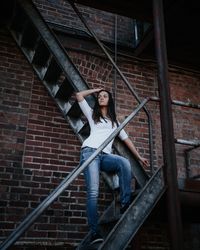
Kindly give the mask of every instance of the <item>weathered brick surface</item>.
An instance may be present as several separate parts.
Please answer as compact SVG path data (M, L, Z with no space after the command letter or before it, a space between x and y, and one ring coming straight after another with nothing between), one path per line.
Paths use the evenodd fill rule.
M45 20L51 23L57 23L67 27L88 32L72 8L67 1L60 0L58 1L54 1L34 0L34 2L39 10L40 10ZM104 41L109 42L113 42L115 38L115 31L114 29L116 21L116 15L109 13L105 11L101 11L93 8L89 8L79 4L77 6L80 11L85 19L90 28L92 28L97 36ZM119 16L118 14L117 19L117 27L118 35L117 39L119 44L125 46L129 46L133 47L133 30L134 32L133 24L133 20L127 17Z
M6 30L0 29L0 88L1 128L0 174L1 178L0 193L1 197L0 208L0 237L5 237L12 231L16 224L20 221L31 211L77 166L79 159L80 143L63 117L55 104ZM86 197L84 181L82 174L43 214L21 239L22 244L11 249L35 249L38 244L37 249L73 249L84 236L87 231L85 206L86 202ZM114 86L114 70L106 58L100 54L95 45L91 45L95 52L92 55L90 49L91 43L80 40L70 40L70 44L65 36L60 37L64 46L79 44L79 50L68 50L70 56L90 87L104 87L113 92ZM117 64L141 99L151 96L158 96L158 90L156 74L156 64L140 62L134 59L130 60L120 55ZM182 69L178 69L171 66L169 72L170 78L169 80L172 98L181 101L198 103L200 99L200 82L199 75ZM200 139L200 110L173 106L174 132L176 138L185 139ZM159 224L145 226L141 231L138 249L169 249L166 224ZM79 27L67 4L60 1L35 1L37 5L46 19L67 25L71 22L74 27ZM135 143L138 149L144 156L149 157L147 117L143 111L125 128ZM138 104L119 77L116 86L116 106L119 119L121 122ZM153 117L154 161L155 167L163 165L159 110L158 103L150 102L147 106ZM105 27L112 29L114 16L107 13L97 13L90 9L81 7L85 14L89 16L92 24L94 17L99 20L97 32L99 36L112 41L112 32L107 34ZM179 177L186 177L184 158L184 150L186 146L176 145L178 170ZM102 212L112 199L110 192L102 180L100 194L100 212ZM199 161L199 148L191 153L191 164L190 175L194 176L200 174ZM197 232L198 228L191 225L187 235L187 243L192 239L192 231ZM29 246L23 246L23 242L29 241Z
M31 97L31 93L34 76L30 67L24 59L22 54L21 54L13 41L7 34L7 33L1 30L0 41L0 59L1 57L0 68L1 83L0 87L1 101L1 146L0 161L1 183L1 200L3 203L1 206L1 216L3 223L1 229L1 236L5 236L14 226L13 221L19 221L24 213L29 204L28 200L21 199L20 195L30 194L31 190L31 186L24 186L22 182L30 182L31 178L30 171L23 170L23 163L24 147L26 138L27 126L29 111L29 106Z
M9 35L5 31L1 31L1 95L1 194L1 237L7 236L14 228L15 223L20 221L38 205L62 180L70 172L77 166L79 161L80 143L54 103L44 87L37 78L33 71ZM85 187L82 174L48 209L32 227L26 232L25 236L29 238L40 238L40 241L48 242L51 238L59 240L62 242L68 241L72 245L76 243L77 239L83 238L84 233L87 231L85 209ZM100 210L103 211L111 198L108 191L108 195L101 195L101 203ZM105 193L105 185L103 182L101 186ZM13 72L16 67L19 70Z

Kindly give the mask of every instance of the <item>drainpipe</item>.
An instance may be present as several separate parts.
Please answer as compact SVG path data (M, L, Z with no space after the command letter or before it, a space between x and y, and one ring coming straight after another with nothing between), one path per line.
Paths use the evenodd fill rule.
M115 45L114 50L115 52L114 57L114 61L117 66L117 52L118 54L117 49L118 49L117 46L118 46L117 42L118 42L117 40L118 36L117 38L118 34L118 19L117 14L115 14L115 18L114 31L114 47ZM117 110L116 101L116 96L117 90L116 92L117 86L117 72L115 68L114 69L114 79L113 90L114 96L115 110Z
M156 53L158 64L158 84L160 99L160 114L161 120L162 140L163 154L164 166L163 170L165 179L165 182L167 186L167 206L170 234L171 250L183 250L182 225L180 209L179 193L178 189L177 176L177 170L174 137L173 120L172 115L171 100L169 84L167 55L164 24L163 4L162 0L153 0L153 6L155 46Z

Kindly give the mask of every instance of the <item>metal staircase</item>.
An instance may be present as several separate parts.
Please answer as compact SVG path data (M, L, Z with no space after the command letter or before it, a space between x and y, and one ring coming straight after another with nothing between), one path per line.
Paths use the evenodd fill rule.
M98 249L108 250L113 249L125 249L128 245L131 240L135 235L148 216L151 212L158 201L160 199L166 188L163 181L162 174L162 170L160 167L155 173L143 188L141 192L140 192L132 203L113 228L107 236L105 241Z
M79 72L54 34L47 25L37 9L31 1L23 0L17 0L15 7L14 16L8 27L13 37L38 76L59 108L66 121L70 124L73 130L81 141L85 139L89 132L89 126L81 117L82 113L78 105L73 96L74 92L88 89L88 85L82 77ZM115 200L106 211L100 220L103 235L107 236L104 243L100 249L124 249L132 238L136 233L152 210L163 193L165 189L160 169L150 178L138 162L134 158L127 148L116 138L114 144L115 152L120 154L129 158L135 178L141 191L130 206L123 216L119 216L118 208ZM31 217L32 224L39 216L55 199L64 189L69 181L73 181L76 177L74 172L69 175L68 179L61 184L44 202L44 205L40 204ZM5 250L19 238L24 231L28 227L26 221L23 221L20 228L16 228L16 232L13 239L8 239L6 244L1 249ZM111 228L105 223L105 219L111 213L114 219L115 228ZM110 176L104 174L105 179L113 190L116 188ZM80 245L79 249L85 248L87 244L88 235ZM94 102L94 97L86 98L92 107ZM137 112L142 108L148 100L146 100L138 107ZM80 174L81 169L77 170ZM123 128L119 126L118 129Z
M60 110L63 116L71 126L73 130L82 142L85 139L89 133L89 126L81 117L81 111L77 102L73 97L74 92L83 90L89 88L87 84L56 37L49 27L47 25L42 17L34 5L31 1L19 0L17 2L15 14L11 24L10 24L9 29L15 40L42 82L47 89L49 94L53 98ZM148 176L138 162L134 159L132 155L125 152L127 151L120 142L116 141L114 145L115 149L118 153L122 151L129 157L134 166L134 174L140 186L144 185L148 179ZM89 97L87 99L92 107L95 98ZM104 175L113 190L112 181L109 177Z
M88 234L76 250L96 249L107 250L116 249L121 250L126 248L130 242L151 212L159 200L166 189L163 180L162 173L162 169L160 168L153 175L135 198L129 207L123 215L120 215L119 206L121 206L114 201L111 205L105 212L100 219L99 224L100 229L101 233L106 240L100 245L97 244L92 247L89 245L89 241L90 235Z

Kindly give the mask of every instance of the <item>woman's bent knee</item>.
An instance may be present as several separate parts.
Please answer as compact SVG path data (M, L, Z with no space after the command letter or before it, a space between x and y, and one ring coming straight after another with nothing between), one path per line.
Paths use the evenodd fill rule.
M121 168L122 166L123 170L125 167L127 171L131 171L131 166L129 160L124 157L122 157L120 156L117 160L117 161Z

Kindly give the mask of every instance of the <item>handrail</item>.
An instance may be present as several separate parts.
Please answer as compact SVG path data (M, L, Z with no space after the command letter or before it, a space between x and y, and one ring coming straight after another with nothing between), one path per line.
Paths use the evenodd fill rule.
M175 139L175 142L178 144L186 145L193 146L195 148L199 147L200 145L200 140L189 140L179 139Z
M180 139L175 139L174 142L178 144L192 146L192 148L186 149L184 150L185 158L186 170L186 174L187 178L190 178L189 173L189 153L193 150L199 147L200 147L200 140L195 140L191 141ZM197 109L200 109L200 104L196 104L191 102L186 102L175 100L171 100L172 105L185 107ZM160 100L160 98L156 97L150 97L150 100L153 101L159 102Z
M139 97L127 80L114 61L101 42L92 30L90 29L82 15L77 8L72 0L67 0L70 4L74 10L77 15L80 19L86 28L96 41L99 46L103 51L110 61L114 67L117 72L125 83L128 88L132 94L136 99L138 103L141 103L141 101ZM152 123L152 119L150 114L146 107L143 107L148 119L149 138L149 140L150 164L151 172L153 172L153 142Z
M19 225L0 246L0 250L5 250L16 242L19 237L31 226L42 213L45 210L51 205L54 201L71 183L94 159L117 135L137 114L144 106L150 99L146 97L137 107L113 132L99 147L82 165L80 165L71 172L57 187L54 191L41 202L24 220Z
M191 141L180 139L175 139L175 143L183 145L187 145L192 147L190 148L188 148L184 150L185 158L186 170L186 174L187 178L190 178L189 169L189 159L190 155L189 155L191 151L198 148L199 146L200 148L200 140L195 140Z
M196 104L191 102L185 102L177 100L171 100L171 102L173 105L187 107L191 108L200 109L200 104ZM156 97L150 97L151 101L159 102L160 100L160 98Z

